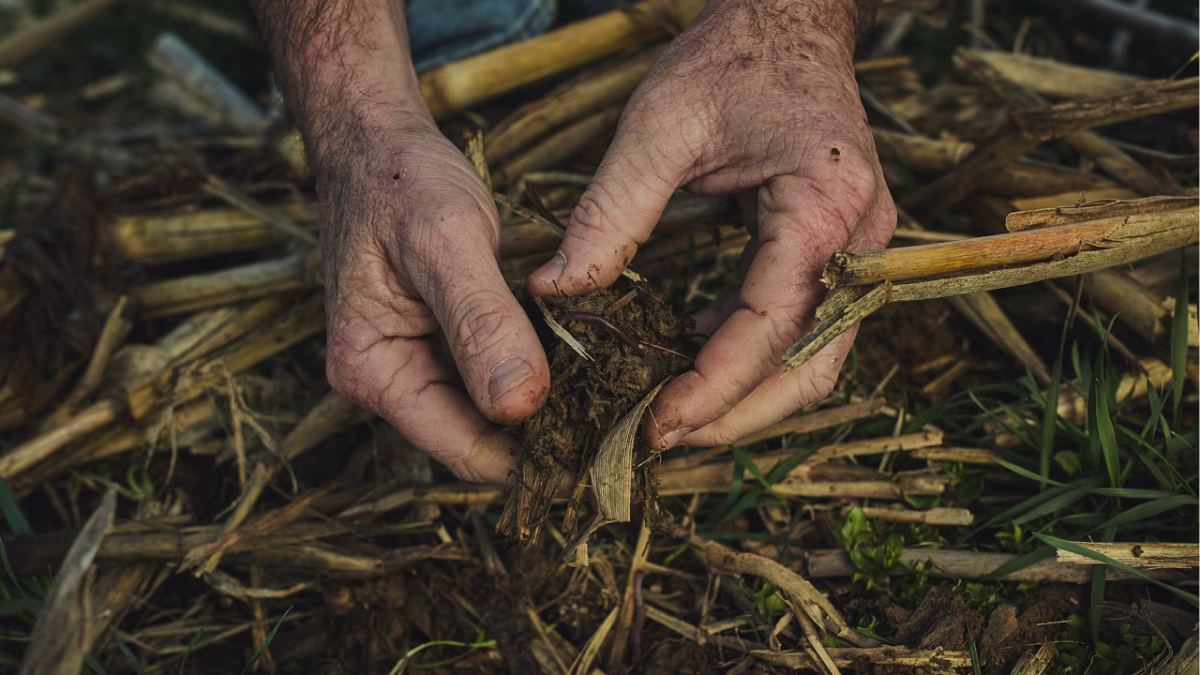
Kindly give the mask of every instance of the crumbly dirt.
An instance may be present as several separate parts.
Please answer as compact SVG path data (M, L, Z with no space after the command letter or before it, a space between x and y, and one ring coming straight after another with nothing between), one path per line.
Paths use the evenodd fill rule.
M592 360L585 359L549 329L540 309L518 289L517 297L526 307L547 351L552 382L546 403L529 418L509 431L522 442L523 454L518 460L517 481L498 525L501 532L535 542L553 497L569 477L585 475L601 442L616 423L660 383L686 369L691 362L688 351L694 351L685 338L687 320L674 315L666 304L642 288L621 284L580 296L548 298L543 302L551 314L584 348ZM582 491L573 491L563 529L567 535L574 531ZM635 447L635 458L642 456Z

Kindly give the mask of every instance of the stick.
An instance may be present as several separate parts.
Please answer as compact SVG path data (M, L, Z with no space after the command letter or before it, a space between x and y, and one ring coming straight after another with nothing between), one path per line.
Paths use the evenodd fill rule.
M986 63L969 64L973 74L1013 102L1010 123L1001 129L982 147L953 171L911 193L901 204L905 209L924 218L939 214L981 186L989 175L998 172L1041 141L1098 126L1137 117L1195 106L1200 99L1197 93L1197 79L1179 80L1157 80L1138 85L1125 92L1101 98L1048 106L1042 105L1039 97L1007 81ZM959 54L955 61L961 68L969 65Z
M319 246L318 239L284 214L266 207L216 176L209 175L206 183L201 186L204 191L225 201L231 205L245 212L254 216L263 222L294 238L314 246Z
M837 306L836 317L822 319L819 307L817 326L786 352L783 358L789 369L799 367L840 334L887 302L919 300L978 292L1031 283L1057 277L1075 275L1118 265L1193 243L1198 239L1195 210L1179 211L1111 218L1065 225L1040 231L1058 230L1044 241L1065 245L1040 247L1043 242L1023 240L1024 249L1007 257L998 244L1010 237L1033 233L1020 232L959 242L936 244L862 254L873 257L869 266L872 281L884 281L850 305L845 305L845 296L833 294L822 306ZM839 252L831 256L826 268L826 283L837 287L843 281L866 278L858 275L865 270L848 261L857 254ZM955 271L960 275L896 284L886 280L888 273L904 276L913 272L908 266L919 267L925 272L936 268ZM914 260L930 255L936 258L945 248L931 254L928 248L964 246L944 260ZM896 254L905 259L904 263L884 262L880 258ZM1007 259L1012 266L994 269L1001 262L996 258ZM1082 236L1067 244L1071 234ZM921 249L923 255L913 256Z
M25 59L60 39L67 33L84 24L94 17L115 5L118 0L84 0L76 4L68 6L45 18L27 25L21 30L0 42L0 66L7 66Z
M1078 545L1101 554L1132 567L1154 569L1166 568L1183 569L1191 569L1200 566L1200 544L1151 542L1133 543L1110 543L1074 542ZM1057 561L1064 564L1093 565L1098 561L1079 554L1059 549L1057 553Z
M982 275L991 270L1010 271L1017 266L1030 273L1043 266L1049 271L1064 268L1075 274L1120 264L1189 244L1196 240L1197 204L1174 211L1109 217L1057 226L951 242L859 253L836 251L826 265L823 280L830 289L889 281L893 284L920 279L940 278L950 282L955 274L964 282L971 278L963 275ZM1026 283L1052 277L1048 275L1021 282Z
M135 261L155 264L255 249L282 244L292 237L242 209L206 209L199 211L184 211L175 213L121 216L99 227L100 246L105 256L115 262ZM282 205L267 207L294 222L315 223L316 215L308 205L298 202L290 202Z
M151 65L168 78L182 97L181 105L201 115L216 126L227 126L243 133L254 135L262 133L271 121L254 102L177 35L168 31L159 36L147 57Z
M1194 24L1146 8L1115 2L1111 0L1068 0L1068 4L1072 4L1079 10L1107 20L1111 23L1140 32L1152 40L1168 42L1189 54L1195 51L1197 43L1200 39L1200 33Z
M1196 107L1200 100L1198 89L1200 78L1193 77L1179 80L1157 80L1145 82L1131 88L1125 92L1092 99L1062 103L1043 108L1014 110L1011 115L1015 127L1037 140L1046 140L1097 126L1102 126L1139 117Z
M100 385L111 357L124 340L132 326L132 322L124 315L128 303L126 296L121 296L109 314L98 338L87 368L75 387L55 411L48 416L41 426L43 430L54 428L66 421L76 410L79 404L96 390Z
M135 290L131 296L141 310L140 315L145 318L165 316L194 311L282 292L312 288L320 285L321 264L319 254L314 252L292 254L287 257L214 272L150 283Z
M740 575L747 574L763 578L784 593L793 612L798 618L802 613L817 626L843 640L859 646L870 647L877 646L878 642L850 628L832 604L811 583L794 571L771 559L752 553L740 553L712 541L703 541L693 537L693 542L702 552L707 566L713 571L724 574Z
M1118 94L1144 81L1141 77L1119 72L1070 64L1050 59L1015 53L971 48L963 48L962 53L969 58L987 63L1006 79L1025 87L1038 94L1058 98L1075 99Z
M0 457L0 478L8 480L44 460L69 443L106 427L118 418L123 409L121 402L111 399L106 399L98 402L78 413L68 421L46 433L19 445Z
M494 183L497 187L505 185L529 171L536 171L553 167L578 154L581 149L595 139L615 128L622 111L621 106L611 106L600 111L584 117L554 133L525 153L515 157L492 174Z
M929 574L940 578L961 579L981 579L1018 556L1012 554L910 548L903 551L898 560L899 565L909 568L918 563L928 563ZM1088 566L1096 562L1088 558L1087 565L1062 564L1054 559L1046 559L1014 572L998 577L998 581L1024 582L1028 581L1083 584L1091 582L1091 571ZM812 579L850 577L858 571L844 551L809 552L804 569L806 575ZM1188 572L1161 569L1147 571L1148 577L1175 582L1188 579L1192 585L1196 584L1195 576ZM1109 580L1136 581L1138 577L1111 567L1107 571Z
M637 46L667 36L667 26L681 27L691 21L703 4L694 0L642 0L626 10L616 10L562 27L531 39L502 47L438 67L420 76L421 92L433 116L440 119L500 94L547 78L608 55L623 48Z
M25 655L17 675L77 675L94 637L88 630L91 614L91 593L89 572L104 538L112 523L116 508L116 488L110 488L73 543L56 575L33 630Z
M907 495L944 493L949 480L942 476L915 475L909 474L893 477L866 467L833 463L805 463L791 470L783 479L772 485L772 490L780 496L878 499L892 501L903 499ZM734 460L691 467L682 467L659 471L659 495L666 496L729 492L731 484L731 477L736 466ZM760 471L765 473L787 458L791 453L774 452L753 456L752 460ZM873 448L864 447L863 452L884 452L899 448L892 437L877 439Z
M505 159L567 123L612 104L624 101L661 53L663 46L649 49L623 60L587 72L559 86L541 98L521 106L497 125L486 140L486 151L489 162L495 163Z

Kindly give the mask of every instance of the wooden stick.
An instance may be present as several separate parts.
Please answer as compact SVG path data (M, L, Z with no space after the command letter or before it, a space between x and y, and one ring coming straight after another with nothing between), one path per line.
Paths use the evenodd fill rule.
M1023 158L1009 166L1008 170L984 177L980 189L988 193L1017 198L1070 193L1089 192L1114 187L1115 183L1098 175ZM934 139L875 128L872 132L882 163L901 164L920 174L941 174L948 171L971 155L975 148L974 144L959 141Z
M1043 385L1048 385L1051 379L1049 370L1041 358L1019 331L992 295L985 292L980 292L946 298L949 304L978 328L1000 348L1011 355L1028 368ZM923 226L903 212L902 217L910 228L924 230Z
M16 447L0 457L0 478L8 480L44 460L69 443L106 427L118 418L123 409L122 403L112 399L107 399L98 402L80 412L63 424Z
M79 672L94 638L88 629L92 618L90 605L91 593L89 572L106 533L111 526L116 509L116 488L110 488L70 548L38 614L18 675L74 675Z
M1110 269L1101 270L1085 275L1083 281L1084 289L1103 310L1116 317L1149 342L1160 347L1168 347L1173 316L1174 298L1170 299L1170 308L1166 298L1161 297L1122 272ZM1188 345L1194 347L1200 346L1200 335L1194 321L1188 321Z
M1012 554L911 548L904 550L898 561L901 566L910 567L917 563L929 563L929 572L934 577L957 579L978 579L987 575L1018 557ZM1091 570L1082 565L1063 564L1053 559L1046 559L997 579L1001 581L1029 581L1083 584L1091 582ZM853 576L857 570L844 550L819 552L809 552L803 572L812 579ZM1148 570L1148 577L1176 582L1190 578L1191 585L1196 585L1195 575L1171 569ZM1110 580L1131 581L1140 578L1117 569L1110 568L1107 575ZM1088 564L1096 564L1093 560L1088 559Z
M135 261L155 264L267 247L290 241L290 236L241 209L204 209L162 214L132 215L121 216L99 227L100 248L105 256L115 262ZM316 215L308 205L298 202L269 207L295 223L315 223Z
M746 574L761 577L783 592L795 615L804 614L817 626L843 640L859 646L872 647L879 645L877 641L851 629L834 606L806 579L796 572L773 560L754 553L740 553L712 541L704 541L694 536L693 542L702 552L706 563L710 570L724 574L741 575Z
M86 370L73 389L55 411L48 416L41 426L43 430L51 429L62 424L76 411L78 406L100 386L111 356L124 341L133 323L124 315L128 304L126 296L121 296L110 312L98 338Z
M216 176L209 175L206 183L202 185L204 191L225 201L231 205L257 218L261 221L279 230L283 233L313 246L319 245L317 238L284 214L268 208Z
M943 494L948 480L945 476L923 475L906 475L894 477L860 466L820 462L801 464L771 488L781 496L809 497L852 497L893 501L903 499L905 495L926 494ZM730 488L732 474L736 466L734 460L694 466L676 466L659 471L659 494L663 496L727 492ZM751 460L764 474L791 455L789 452L772 452L752 456ZM886 437L861 442L862 452L885 452L898 446L893 438Z
M1174 194L1179 192L1170 182L1156 175L1109 141L1090 131L1081 131L1064 136L1064 141L1083 156L1095 161L1099 167L1122 183L1143 196Z
M1184 57L1195 50L1200 35L1194 23L1149 9L1142 6L1117 2L1113 0L1068 0L1062 4L1072 5L1078 10L1103 19L1110 23L1142 33L1156 43L1160 41L1168 43L1179 49Z
M1007 79L1042 95L1057 98L1076 99L1118 94L1144 81L1144 78L1125 73L1076 65L1039 57L1002 51L965 48L962 52L970 58L985 62Z
M537 171L555 166L576 155L584 146L615 128L622 111L621 106L611 106L598 112L586 116L554 133L526 152L514 158L493 173L493 183L498 186L504 186L529 171Z
M438 67L420 76L421 93L435 118L443 118L500 94L547 78L603 57L624 48L637 46L667 36L669 25L677 29L689 23L703 5L696 0L642 0L627 10L616 10L564 26L534 38L502 47Z
M1193 77L1177 80L1157 80L1141 83L1126 91L1092 99L1068 102L1041 108L1014 110L1011 115L1014 125L1024 133L1038 140L1046 140L1097 126L1102 126L1140 117L1196 107L1200 102L1200 78Z
M587 72L559 86L541 98L519 107L497 125L486 140L486 151L489 162L494 164L515 154L532 143L564 125L607 106L624 101L661 53L663 46L646 50L626 59Z
M966 508L935 507L925 510L896 509L864 506L860 509L868 519L907 523L917 523L929 525L962 526L970 526L974 521L974 515ZM851 508L845 507L843 514Z
M66 7L45 18L29 24L20 30L0 41L0 66L7 66L25 59L57 41L67 33L86 23L94 17L116 5L119 0L85 0Z
M248 134L261 134L270 123L270 119L255 102L202 57L196 50L175 33L169 31L161 34L147 55L150 64L169 79L159 84L168 86L159 88L159 92L167 92L167 100L183 110L195 114L215 126L226 126Z
M1008 237L1033 233L1020 232L975 240L887 250L864 255L874 256L871 266L873 281L885 280L866 294L832 294L822 306L836 309L818 310L818 324L812 331L785 352L783 359L789 369L799 367L835 338L887 302L910 301L978 292L1031 283L1061 276L1071 276L1118 265L1193 243L1198 239L1194 209L1111 218L1059 226L1048 240L1065 244L1065 233L1083 234L1071 245L1039 249L1040 243L1025 240L1028 249L1008 258L1014 266L994 269L1003 252L988 258L1002 247L996 244ZM877 273L904 275L908 265L932 269L942 263L913 260L914 250L962 246L975 253L983 252L984 256L971 262L955 253L944 269L954 268L960 275L894 284ZM832 255L826 269L826 284L857 278L860 271L854 264L842 265L854 255L839 252ZM898 253L907 261L893 268L890 263L881 263L878 256ZM846 277L841 273L852 268L856 270ZM848 293L854 287L837 287ZM1017 262L1021 256L1025 257L1025 265Z
M873 666L896 671L914 669L927 670L931 672L956 672L952 669L969 668L972 664L970 653L961 650L931 649L912 649L905 647L886 646L873 648L829 648L828 653L837 668L854 668L861 663L869 663ZM820 669L806 652L793 650L787 651L753 650L748 653L757 659L799 670Z
M1200 544L1188 543L1167 543L1161 542L1119 543L1074 542L1080 546L1132 567L1155 569L1161 568L1190 569L1200 566ZM1096 560L1076 553L1059 549L1057 553L1057 562L1065 564L1088 565L1098 564Z
M155 317L190 312L271 294L320 286L321 264L319 254L315 252L294 254L282 259L266 261L220 271L151 283L137 289L131 294L144 317Z
M959 241L858 253L834 252L826 266L823 280L830 289L888 281L897 284L902 281L984 273L989 270L1011 271L1014 266L1033 273L1035 267L1045 266L1047 270L1065 268L1074 274L1124 263L1195 242L1198 206L1194 204L1191 208L1165 212L1119 216ZM1118 261L1093 266L1092 259L1101 262ZM1033 278L1020 283L1032 283Z

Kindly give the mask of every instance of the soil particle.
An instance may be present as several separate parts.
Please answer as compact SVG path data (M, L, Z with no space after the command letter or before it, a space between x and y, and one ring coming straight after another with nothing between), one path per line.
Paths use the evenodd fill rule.
M941 647L954 650L963 649L970 642L976 641L983 624L983 617L968 606L961 596L953 595L947 586L936 586L931 589L904 623L899 625L895 640L903 645L917 642L917 646L922 649Z
M996 607L991 613L986 627L980 641L980 657L982 662L986 664L1000 664L1007 660L1001 652L1001 648L1015 634L1019 627L1016 606L1003 604Z
M602 440L617 421L639 403L657 384L689 367L689 345L680 337L686 329L685 320L672 314L665 304L640 289L608 288L580 296L549 298L544 301L551 315L584 347L591 360L584 358L550 331L540 309L526 300L520 289L515 292L530 314L548 353L552 385L546 403L525 421L508 430L522 441L523 455L518 461L517 480L497 527L503 534L516 535L528 544L535 542L552 500L567 476L585 476ZM564 534L574 533L581 492L577 489L569 502L563 526Z

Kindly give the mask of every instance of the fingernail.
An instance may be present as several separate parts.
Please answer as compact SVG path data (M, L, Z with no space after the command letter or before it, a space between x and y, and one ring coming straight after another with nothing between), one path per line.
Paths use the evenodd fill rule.
M560 250L554 257L535 272L534 276L546 282L552 282L558 280L562 275L565 269L566 263L566 257Z
M683 438L694 429L690 427L682 427L665 434L663 438L665 449L669 449L679 445Z
M494 368L490 376L489 385L489 396L493 404L525 380L533 376L533 370L529 364L520 358L513 357L503 361Z

